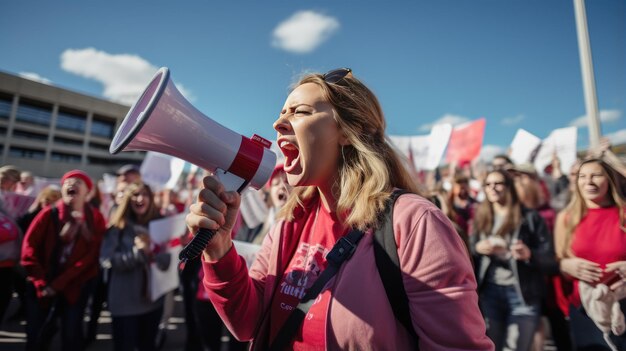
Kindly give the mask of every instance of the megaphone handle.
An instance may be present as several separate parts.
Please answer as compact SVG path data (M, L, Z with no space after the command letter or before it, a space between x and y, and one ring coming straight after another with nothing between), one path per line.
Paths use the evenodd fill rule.
M201 254L217 231L204 228L199 228L194 237L182 250L179 255L180 262L179 266L180 270L184 269L185 263L189 260L195 259ZM225 183L225 188L229 190L232 189L236 189L238 193L241 193L245 187L249 184L249 180L241 178L231 173L218 169L217 169L215 173L222 182Z
M200 228L196 233L193 239L182 250L179 255L179 260L183 261L192 260L198 257L206 247L209 242L215 234L214 230L204 228Z

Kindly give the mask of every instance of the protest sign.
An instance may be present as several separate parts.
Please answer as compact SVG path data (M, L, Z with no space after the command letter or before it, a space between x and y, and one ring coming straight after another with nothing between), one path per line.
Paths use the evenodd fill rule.
M233 240L233 243L239 255L244 258L249 269L255 259L260 249L262 247L259 245L246 242L237 240Z
M541 139L525 130L520 128L518 129L510 146L510 152L509 157L515 164L519 164L531 162L533 154L536 152L541 143Z
M144 182L150 185L153 190L157 191L165 189L173 189L178 181L183 171L185 165L185 161L175 157L151 151L147 153L141 166L140 171Z
M551 164L554 155L556 155L560 160L562 172L566 174L576 161L577 127L573 126L571 127L561 128L553 130L546 139L544 139L534 160L534 166L540 174L544 174L547 166Z
M435 125L431 130L430 134L426 136L390 136L390 139L394 145L412 164L415 170L433 170L438 167L449 140L452 128L450 124L442 124L440 125Z
M187 230L185 222L186 212L149 222L149 232L153 250L162 253L168 253L170 256L170 261L166 270L160 270L155 262L150 263L149 280L150 296L153 302L168 292L177 288L179 284L179 277L177 267L178 256L182 248L179 238L186 233Z
M428 149L428 153L422 169L429 170L435 170L439 165L450 139L452 131L452 124L440 124L433 126L427 139Z
M446 159L447 162L455 162L459 164L472 161L479 156L481 150L486 122L485 118L480 118L480 119L455 127L452 131L448 145L448 149Z
M16 219L24 215L35 200L35 197L33 196L24 195L13 192L0 191L0 205L11 218Z

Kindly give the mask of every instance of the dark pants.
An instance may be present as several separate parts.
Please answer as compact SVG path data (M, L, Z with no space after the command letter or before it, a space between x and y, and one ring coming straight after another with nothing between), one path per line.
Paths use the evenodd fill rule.
M83 291L77 303L73 304L69 304L63 295L59 295L43 304L42 305L37 297L35 288L31 283L27 283L25 293L25 310L27 323L26 328L27 339L26 350L47 350L57 330L57 320L61 321L61 346L63 350L74 351L84 350L83 319L88 295L87 291Z
M574 345L574 350L583 351L598 351L611 350L603 337L602 333L588 316L582 307L576 309L574 306L570 306L570 324ZM621 336L616 336L611 334L611 339L619 351L620 350L626 351L626 333ZM621 301L621 309L623 313L626 311L626 301Z
M98 323L98 319L103 309L103 305L107 300L108 287L105 278L105 271L101 268L97 277L93 280L91 292L91 304L89 310L90 319L87 326L86 340L90 342L96 339Z
M210 301L196 300L196 308L198 319L198 326L200 329L204 345L211 351L217 351L221 350L221 338L223 334L229 336L229 342L226 348L229 351L242 351L247 350L248 343L236 340L224 326L222 321L214 307Z
M2 267L0 270L0 326L2 324L3 318L11 299L13 290L13 267Z
M141 315L112 317L113 341L115 351L133 351L136 349L140 351L152 351L156 350L156 338L161 317L163 313L163 304L159 308Z
M481 290L480 297L480 306L484 316L487 327L487 336L494 342L496 350L509 350L526 351L531 349L533 337L539 323L540 317L540 303L524 303L514 286L503 286L486 283Z
M198 275L200 267L200 259L188 260L183 270L179 273L181 291L184 305L186 334L185 351L203 351L201 332L198 328L197 318L195 304L196 296L199 282Z

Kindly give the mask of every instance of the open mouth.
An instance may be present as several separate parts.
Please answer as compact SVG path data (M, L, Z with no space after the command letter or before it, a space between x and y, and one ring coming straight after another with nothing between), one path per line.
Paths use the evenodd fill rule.
M77 194L77 190L73 188L71 188L67 190L67 194L73 196Z
M297 166L299 159L299 149L295 145L290 143L286 141L281 141L279 145L282 152L285 157L284 166L285 172L289 172L293 170Z

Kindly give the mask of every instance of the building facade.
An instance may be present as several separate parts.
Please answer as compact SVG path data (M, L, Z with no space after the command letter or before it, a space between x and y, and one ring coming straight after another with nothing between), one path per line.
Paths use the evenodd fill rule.
M128 111L130 107L123 105L38 82L0 71L0 165L10 164L41 177L58 178L68 170L77 168L85 171L95 178L100 178L103 173L112 173L123 164L140 164L145 154L141 152L123 152L117 155L111 155L108 150L115 132Z

